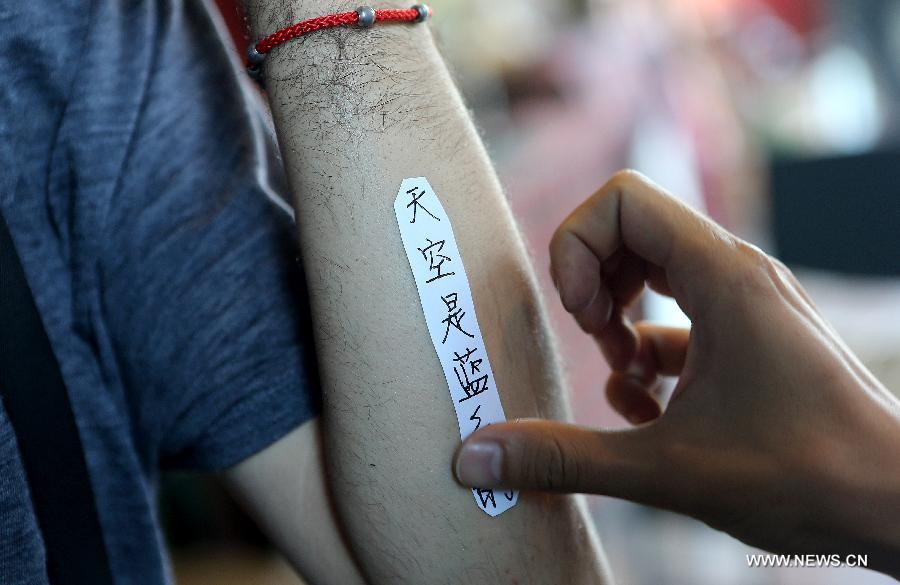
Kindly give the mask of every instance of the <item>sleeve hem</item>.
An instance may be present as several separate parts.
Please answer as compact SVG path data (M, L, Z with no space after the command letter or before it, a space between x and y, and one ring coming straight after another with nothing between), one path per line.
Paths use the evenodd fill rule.
M310 389L295 379L268 387L267 391L258 391L245 396L222 413L194 443L191 448L162 461L162 467L166 469L205 471L221 471L231 467L261 451L303 424L318 415L318 409L310 394Z

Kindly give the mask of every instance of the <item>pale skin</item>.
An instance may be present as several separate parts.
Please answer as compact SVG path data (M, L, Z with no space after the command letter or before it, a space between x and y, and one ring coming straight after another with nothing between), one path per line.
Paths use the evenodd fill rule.
M266 63L266 82L294 198L314 320L324 399L322 423L311 422L227 473L227 478L297 569L310 583L592 583L608 581L601 553L579 500L534 490L604 493L688 513L760 547L787 552L870 552L872 566L897 575L900 478L897 401L864 369L822 320L799 285L782 265L681 205L634 173L621 173L566 220L551 245L554 273L563 303L598 341L615 372L606 387L611 403L639 427L615 434L548 421L497 424L475 434L458 453L454 468L462 483L526 488L517 507L494 519L476 509L469 490L456 484L447 463L459 440L447 387L429 339L391 206L402 178L426 176L439 194L454 226L507 416L565 420L564 392L527 259L488 160L425 26L389 25L364 31L342 30L317 33L272 52ZM621 308L634 301L645 283L676 298L695 323L691 332L641 324L633 329L621 316ZM254 39L297 20L356 6L334 1L249 1ZM680 375L678 394L664 414L649 392L659 375Z
M606 386L609 402L638 427L613 433L548 421L523 421L492 426L472 435L457 452L456 473L462 483L537 490L606 494L688 514L761 549L792 554L868 554L869 567L900 577L900 402L871 375L824 321L797 280L784 265L697 214L640 175L622 171L576 210L558 229L551 243L552 269L562 302L588 334L594 335L614 371ZM675 298L692 321L692 330L660 327L649 323L629 324L622 309L636 299L645 285ZM651 393L660 375L679 376L673 398L664 412Z
M491 519L475 505L471 491L456 484L448 462L460 438L447 385L427 331L409 263L403 249L392 204L403 178L427 176L451 220L472 290L478 317L506 416L566 419L567 413L557 365L529 262L493 169L425 25L389 24L362 31L356 28L321 31L280 47L266 57L266 85L293 197L310 298L323 397L322 449L315 448L316 428L309 424L227 473L228 480L302 575L313 583L608 583L602 554L581 500L571 496L522 494L515 508ZM356 7L339 1L247 2L254 38L305 18ZM373 7L397 7L383 1Z

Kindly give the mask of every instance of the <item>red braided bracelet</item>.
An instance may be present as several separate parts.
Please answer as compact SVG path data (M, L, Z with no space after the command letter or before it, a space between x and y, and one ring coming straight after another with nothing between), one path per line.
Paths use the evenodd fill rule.
M372 27L376 22L422 22L431 16L431 8L424 4L417 4L407 9L382 9L376 10L366 6L362 6L353 11L328 15L305 20L277 31L248 48L248 69L253 76L258 76L266 54L276 47L288 41L318 30L335 27L355 25L364 28Z

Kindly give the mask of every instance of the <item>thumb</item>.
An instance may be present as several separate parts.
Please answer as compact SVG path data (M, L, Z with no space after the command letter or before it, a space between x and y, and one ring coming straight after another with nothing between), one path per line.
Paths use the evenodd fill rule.
M490 425L467 438L457 450L454 462L455 475L461 484L486 488L517 488L525 490L588 493L607 495L659 506L667 506L667 493L659 488L662 478L668 475L666 462L660 452L655 425L620 431L602 431L546 420L525 420Z

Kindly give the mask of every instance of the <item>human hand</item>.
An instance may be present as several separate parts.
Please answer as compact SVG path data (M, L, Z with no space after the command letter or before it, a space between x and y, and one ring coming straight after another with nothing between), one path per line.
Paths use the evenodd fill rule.
M638 427L622 431L604 431L549 421L531 420L492 425L471 435L456 452L455 473L463 485L605 494L688 514L755 546L788 553L869 553L870 567L900 575L900 404L861 364L819 314L787 267L685 206L637 173L625 171L618 174L565 220L551 241L552 272L563 304L587 333L595 337L613 371L605 387L610 404ZM692 321L691 331L629 322L622 312L642 291L645 285L674 298ZM665 413L652 395L661 374L680 377Z

